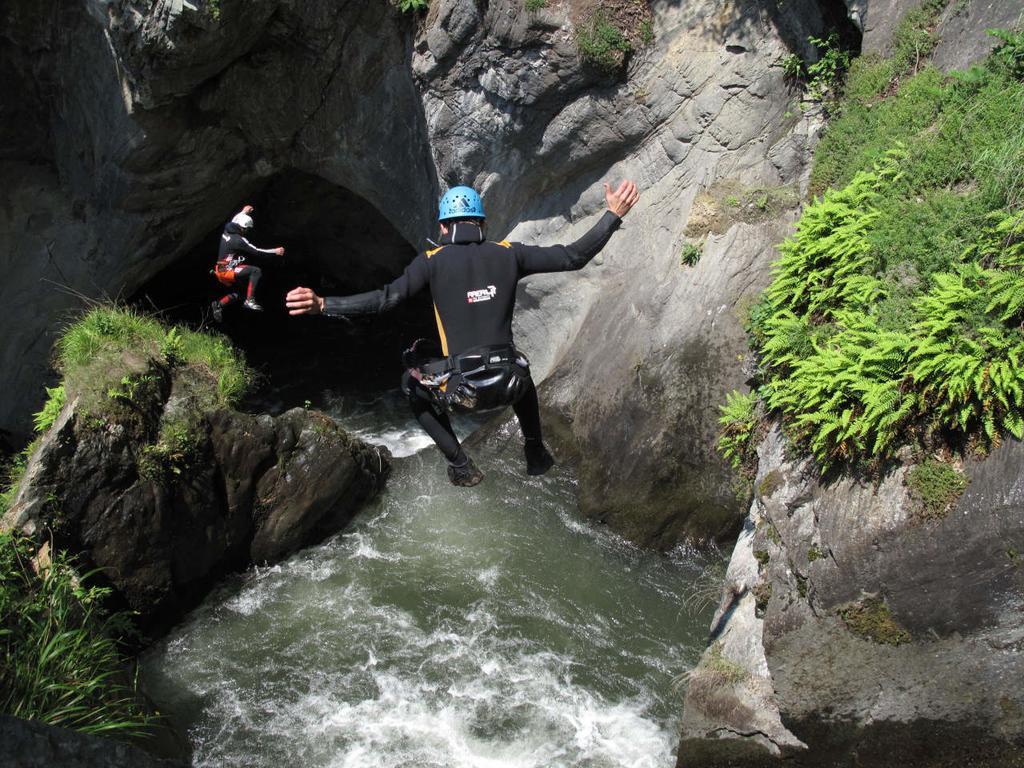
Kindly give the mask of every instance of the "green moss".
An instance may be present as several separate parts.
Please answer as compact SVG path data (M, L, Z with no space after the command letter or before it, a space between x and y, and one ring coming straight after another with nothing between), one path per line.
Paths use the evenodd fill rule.
M815 562L816 560L821 559L825 557L825 553L816 545L812 545L807 552L807 559L809 563Z
M857 636L881 644L896 646L910 642L912 638L910 634L896 623L886 603L880 597L872 597L839 609L837 613L848 629Z
M734 685L747 679L749 675L747 670L724 655L721 642L714 642L702 658L698 670L710 676L724 684Z
M1013 547L1011 546L1006 549L1006 556L1014 566L1019 566L1021 563L1021 558L1020 553Z
M770 558L769 553L765 550L754 550L752 554L762 568L768 565Z
M760 482L757 489L759 497L763 498L767 498L773 495L785 482L783 473L777 469L772 469Z
M940 519L945 516L953 503L966 489L967 479L958 469L946 463L932 459L928 459L908 470L906 482L912 494L924 506L921 516L927 519Z
M176 477L185 474L193 467L199 458L199 453L203 440L203 435L198 424L188 419L167 419L161 425L159 436L156 442L143 448L138 458L137 464L139 476L146 479L164 483L172 481Z
M798 573L794 574L797 584L797 591L800 598L806 599L808 594L808 578Z
M771 583L766 581L760 581L752 588L751 592L755 600L755 611L758 616L762 616L767 609L769 603L773 592L773 588Z
M774 525L769 522L767 525L765 532L766 537L770 542L776 546L782 546L782 540L780 535Z
M535 12L543 9L546 5L546 0L524 0L523 8L529 12Z

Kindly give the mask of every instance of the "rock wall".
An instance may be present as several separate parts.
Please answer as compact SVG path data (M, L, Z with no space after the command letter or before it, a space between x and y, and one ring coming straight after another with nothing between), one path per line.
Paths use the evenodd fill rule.
M707 539L734 530L740 515L731 473L713 451L717 406L728 389L744 384L742 315L765 280L773 246L791 224L816 126L776 64L793 50L807 54L805 38L835 21L840 3L713 0L696 5L659 0L636 11L635 24L650 16L654 42L629 56L624 73L610 76L580 62L574 27L590 5L573 0L528 13L519 0L437 0L421 21L385 3L276 0L190 4L178 1L83 0L64 6L15 0L4 10L9 27L0 50L14 68L20 92L42 83L29 112L46 115L45 142L31 124L11 137L25 147L40 145L36 165L6 164L0 245L9 244L2 298L15 310L2 319L4 369L18 372L0 409L0 428L25 434L28 411L38 402L52 331L79 297L127 296L162 268L190 251L240 203L283 173L306 173L343 187L380 211L411 244L428 235L440 185L472 182L485 193L491 234L545 243L570 240L585 229L603 208L602 181L631 176L642 186L643 198L600 259L578 275L533 279L523 290L517 335L540 373L553 375L543 392L547 408L569 426L559 454L580 457L583 508L638 540L668 548L685 535ZM703 241L703 256L695 269L680 266L682 245Z
M712 625L712 644L692 676L686 698L680 766L773 765L779 757L798 765L1019 765L1024 745L1024 697L1017 682L1024 673L1024 572L1019 554L1024 546L1024 444L1012 441L965 467L969 487L943 517L926 516L907 484L909 464L898 466L878 480L848 478L822 481L810 460L791 457L781 431L774 427L758 449L757 495L729 566L722 603Z
M0 736L6 764L15 768L52 768L57 765L63 768L184 768L190 764L187 760L161 759L127 743L47 725L43 723L0 714Z

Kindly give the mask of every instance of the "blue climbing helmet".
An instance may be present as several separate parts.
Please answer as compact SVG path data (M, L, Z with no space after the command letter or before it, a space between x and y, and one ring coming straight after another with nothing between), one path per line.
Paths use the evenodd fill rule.
M470 187L458 186L450 189L445 193L440 202L438 222L455 219L472 218L485 219L482 201L478 193Z

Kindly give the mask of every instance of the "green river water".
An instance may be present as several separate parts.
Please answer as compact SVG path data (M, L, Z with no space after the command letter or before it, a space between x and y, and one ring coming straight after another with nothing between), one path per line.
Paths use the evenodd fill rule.
M666 556L644 551L578 516L572 472L560 466L542 478L525 477L517 440L499 437L473 454L487 476L475 489L450 487L441 458L409 419L396 392L361 403L338 402L333 415L362 437L387 444L397 456L388 488L344 532L273 567L255 569L229 580L142 659L142 682L148 693L192 742L195 766L376 768L422 766L451 768L672 767L683 695L672 681L693 666L704 646L712 608L691 599L704 573L721 565L721 556L679 550Z

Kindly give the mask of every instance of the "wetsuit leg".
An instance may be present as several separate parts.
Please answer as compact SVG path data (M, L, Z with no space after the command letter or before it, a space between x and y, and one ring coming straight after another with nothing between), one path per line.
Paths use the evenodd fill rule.
M429 393L406 373L403 376L403 389L407 394L410 405L417 421L433 440L439 449L450 463L461 463L464 456L447 414L443 412L439 414L435 410L432 399Z
M523 436L527 440L541 441L542 437L538 395L531 376L528 383L528 387L522 397L513 405L513 409L518 419Z
M247 265L236 270L236 279L246 279L248 282L247 294L246 295L247 299L254 299L257 286L262 275L262 270L258 267Z
M229 306L241 300L241 296L237 292L233 292L226 295L219 300L219 304L223 307Z

